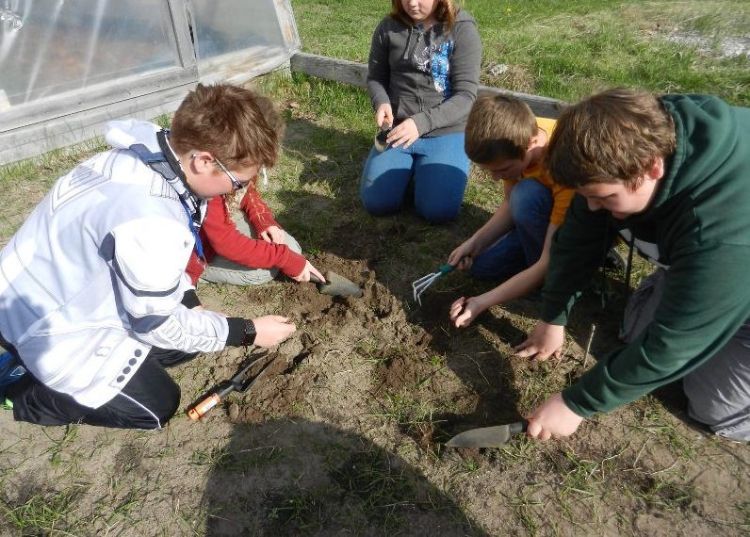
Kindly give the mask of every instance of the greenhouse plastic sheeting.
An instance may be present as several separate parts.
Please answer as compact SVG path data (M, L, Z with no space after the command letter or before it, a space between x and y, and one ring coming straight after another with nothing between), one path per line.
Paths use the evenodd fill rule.
M171 28L167 28L157 6L150 0L131 0L117 2L71 1L30 1L14 0L5 4L18 5L22 24L4 25L0 47L0 99L4 98L11 106L131 75L180 65Z
M199 81L210 82L221 80L240 83L282 65L301 46L288 0L0 0L0 164L72 143L99 133L103 122L114 117L136 116L148 118L174 109L187 91Z

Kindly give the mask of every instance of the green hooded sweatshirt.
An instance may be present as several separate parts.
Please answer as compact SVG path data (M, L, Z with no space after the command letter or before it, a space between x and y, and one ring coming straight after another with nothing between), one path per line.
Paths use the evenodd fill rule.
M676 132L676 151L665 159L666 170L647 211L618 221L604 211L589 211L585 198L576 195L562 226L553 238L550 266L543 290L544 303L542 319L551 324L564 325L574 301L590 280L618 229L629 228L637 238L658 245L659 262L669 266L663 295L652 322L633 342L605 356L562 394L567 406L583 417L606 411L639 398L660 386L681 378L709 359L728 342L750 316L750 109L730 106L718 98L698 95L668 95L660 99L674 120Z

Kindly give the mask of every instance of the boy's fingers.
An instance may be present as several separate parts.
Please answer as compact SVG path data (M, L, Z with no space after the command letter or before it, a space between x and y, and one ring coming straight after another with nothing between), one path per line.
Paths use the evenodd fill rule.
M447 259L448 264L455 266L456 268L460 268L462 266L464 257L459 253L461 252L454 252L449 256L448 261Z
M541 427L536 421L531 418L528 419L527 433L528 437L537 438L542 431Z
M536 354L533 359L536 361L545 361L555 354L555 351L550 351L543 349L538 349L537 353Z
M456 310L454 309L462 308L465 301L465 297L462 296L454 301L451 306L451 311Z
M533 344L527 339L521 343L513 347L513 351L516 352L520 352Z
M530 357L538 354L538 350L535 345L531 344L522 344L514 348L514 356L522 358Z
M467 326L471 323L472 317L471 313L467 311L464 312L458 317L456 321L456 326L459 327L463 327Z

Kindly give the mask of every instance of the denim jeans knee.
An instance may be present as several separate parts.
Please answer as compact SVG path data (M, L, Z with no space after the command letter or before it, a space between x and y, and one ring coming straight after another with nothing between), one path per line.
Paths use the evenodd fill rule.
M553 199L551 190L534 179L523 179L512 188L510 199L510 208L514 226L519 235L520 242L527 266L534 264L541 255L550 221L550 217L553 205Z

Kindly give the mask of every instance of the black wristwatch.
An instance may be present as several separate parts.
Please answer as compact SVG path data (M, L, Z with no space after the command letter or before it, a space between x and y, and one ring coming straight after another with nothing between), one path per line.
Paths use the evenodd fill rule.
M249 346L253 344L255 340L256 336L256 329L253 321L245 318L244 335L242 346Z
M227 318L227 320L229 331L225 345L235 347L244 346L249 346L253 344L255 340L256 334L255 326L252 320L236 317Z

